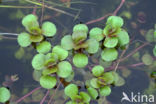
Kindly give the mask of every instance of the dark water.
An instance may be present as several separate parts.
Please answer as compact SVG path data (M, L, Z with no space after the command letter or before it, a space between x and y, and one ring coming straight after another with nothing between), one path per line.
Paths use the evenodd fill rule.
M10 76L18 73L19 80L13 83L10 87L10 92L14 95L16 99L22 96L26 93L39 86L38 82L34 81L32 76L33 70L31 63L32 56L36 54L36 52L30 48L31 49L23 49L28 53L21 60L15 59L15 52L21 47L17 44L16 39L11 39L17 36L5 36L10 38L0 40L0 87L5 79L6 75ZM57 25L59 31L54 39L52 40L54 45L59 43L63 35L68 34L72 32L72 27L76 24L81 23L85 23L89 21L103 16L108 13L112 12L116 9L120 2L120 0L83 0L81 1L92 2L87 4L84 3L74 4L71 5L72 8L81 9L80 15L75 19L67 15L62 14L57 17L46 19L53 22ZM123 16L125 23L124 27L128 32L133 41L140 40L146 43L146 41L143 35L141 35L141 30L147 31L152 28L154 28L154 24L156 23L156 5L155 7L156 1L154 0L126 0L126 2L120 10L117 15L121 15L124 10L130 13L132 17L129 19ZM112 87L112 91L111 95L106 98L110 103L106 102L103 97L103 103L98 104L144 104L141 102L135 103L125 101L121 103L122 91L129 95L133 91L136 95L139 91L142 94L147 90L153 80L150 77L150 72L155 69L156 71L156 67L153 68L149 66L142 65L137 67L126 67L132 73L127 77L123 77L125 80L125 84L120 87ZM21 18L14 17L17 11L21 10L25 16L26 15L32 12L32 9L0 8L0 32L11 33L19 33L24 30L23 26L21 24ZM155 44L154 42L150 44L152 45L144 47L140 50L140 57L146 52L150 53L153 57L152 50ZM2 2L0 5L26 5L28 6L33 4L20 4L18 0L13 1L9 0L2 0ZM137 61L130 57L124 62L120 63L120 65L125 66L129 64L134 64L142 61L141 60ZM105 24L106 19L87 26L90 28L97 26L103 28ZM56 12L45 8L44 15L53 16L58 12ZM138 15L141 11L146 17L142 19L146 22L141 24L138 20L139 16ZM58 8L74 14L77 14L78 11L56 6ZM127 54L134 50L136 48L135 43L130 45L126 53ZM38 104L40 100L37 102L22 102L18 104ZM83 77L79 71L80 74L76 76L75 80L83 80ZM154 95L156 100L156 90L153 89L153 92L149 93ZM38 9L37 14L39 16L41 16L41 9ZM49 0L49 1L61 3L57 0ZM92 104L97 104L98 100L90 103ZM53 101L62 100L62 98L58 98ZM118 71L122 76L122 70L118 70ZM135 29L133 23L138 26ZM144 103L147 104L156 104L154 103ZM141 46L142 42L138 42ZM61 104L56 102L53 104ZM24 58L28 56L31 58ZM24 92L24 89L28 91ZM62 86L59 90L61 91ZM42 91L45 93L45 90ZM72 1L78 1L74 0Z

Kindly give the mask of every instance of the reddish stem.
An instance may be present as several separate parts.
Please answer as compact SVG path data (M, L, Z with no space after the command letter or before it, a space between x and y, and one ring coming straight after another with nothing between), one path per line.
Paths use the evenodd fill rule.
M143 48L144 47L150 43L147 42L145 43L139 47L135 49L135 50L131 52L126 56L119 61L123 61L135 53L139 50Z
M36 88L27 94L22 97L16 101L14 102L18 103L22 101L24 99L29 96L33 93L41 88L42 87L38 87Z
M92 20L86 23L86 24L90 24L98 22L103 20L107 17L111 15L116 15L117 13L123 5L125 2L125 0L121 0L121 2L119 6L118 5L117 9L114 9L116 10L112 13L109 13L105 15L104 16L94 20Z
M50 90L49 89L46 93L46 94L41 101L40 104L43 104L46 98L49 94Z
M117 13L123 5L125 1L126 0L121 0L121 2L119 6L117 8L113 13L113 15L116 15Z

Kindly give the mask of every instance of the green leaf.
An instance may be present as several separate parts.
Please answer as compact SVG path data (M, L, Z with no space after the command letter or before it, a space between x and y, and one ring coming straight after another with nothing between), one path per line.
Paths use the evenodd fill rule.
M40 84L43 88L50 89L52 88L56 85L56 81L57 83L56 77L51 76L47 75L46 76L42 76L40 79Z
M153 55L156 56L156 44L155 47L153 49Z
M44 67L45 59L45 55L41 54L37 54L33 57L32 62L32 67L36 70L42 70Z
M94 76L98 77L102 75L104 71L104 69L101 65L97 65L92 68L92 72Z
M80 92L80 96L82 97L84 103L86 103L90 102L91 99L89 95L85 92Z
M87 37L87 33L83 31L76 31L72 33L72 39L74 43L74 44L78 44L85 40Z
M98 51L99 47L99 42L97 40L93 39L88 39L87 41L88 47L86 49L87 52L91 54L96 53Z
M91 86L94 88L100 88L100 84L98 83L98 79L96 78L92 78L90 81Z
M106 25L110 25L114 28L122 27L124 23L123 19L121 17L117 16L109 16L107 20Z
M88 28L87 25L83 24L78 24L73 27L73 32L78 31L82 31L87 33L88 32Z
M70 63L66 61L63 61L59 63L58 66L58 71L57 72L58 76L63 77L61 78L66 78L70 76L72 72L72 67Z
M130 40L129 37L128 33L124 30L121 31L121 32L117 34L118 38L119 45L122 46L123 46L129 43Z
M72 36L71 35L68 35L64 36L61 40L61 47L65 49L66 50L70 50L74 48L74 44L72 38Z
M99 91L101 96L106 96L110 95L111 91L111 88L109 86L105 86L101 88L100 89Z
M38 28L39 26L39 24L37 20L38 19L37 16L36 16L32 14L29 14L25 16L22 20L22 24L26 29L27 31L31 32L31 28Z
M103 34L107 36L112 36L110 37L117 35L119 32L120 34L121 28L114 28L110 25L106 25L103 31Z
M47 21L43 23L42 26L42 31L43 35L48 36L46 37L51 37L55 35L57 31L57 29L54 23Z
M101 56L104 61L113 61L117 59L118 55L118 53L116 49L114 48L106 48L102 51Z
M103 40L104 36L103 34L103 30L101 28L95 27L91 29L89 33L89 37L92 39L97 39L95 40L99 41Z
M154 34L154 30L153 29L149 29L145 35L145 39L149 42L156 42L156 37L152 34Z
M22 47L26 47L30 45L31 43L30 39L30 35L28 33L24 32L22 33L20 33L17 38L18 44Z
M57 67L53 67L49 69L44 69L42 72L43 75L49 75L53 73L57 72L58 68Z
M33 42L40 42L45 38L41 35L30 35L30 41Z
M77 104L77 103L72 101L68 101L68 102L65 103L67 104Z
M95 101L98 96L98 94L97 90L91 87L90 87L87 89L90 96L91 96Z
M37 52L42 53L44 54L49 52L51 49L51 43L47 41L42 41L44 42L39 43L36 48L37 50Z
M81 68L85 67L88 63L88 58L85 54L79 53L78 53L74 55L73 59L73 63L76 67Z
M112 84L113 83L115 79L114 80L114 76L112 72L105 72L102 77L103 77L104 82L107 84Z
M59 60L63 60L67 58L68 56L68 51L61 47L62 46L56 45L58 46L53 47L52 52L57 54L59 58Z
M78 94L78 89L77 85L73 84L69 84L69 85L65 87L64 91L65 95L71 98L72 98L76 95Z
M107 37L104 42L105 43L103 43L105 47L109 48L113 48L117 45L118 41L118 38L116 37Z
M142 62L146 65L151 65L153 63L153 59L151 55L147 53L143 55L142 58Z
M74 78L75 74L73 70L72 73L64 80L67 82L71 82Z
M9 100L11 96L10 92L7 88L3 87L0 87L0 102L3 103L4 103Z

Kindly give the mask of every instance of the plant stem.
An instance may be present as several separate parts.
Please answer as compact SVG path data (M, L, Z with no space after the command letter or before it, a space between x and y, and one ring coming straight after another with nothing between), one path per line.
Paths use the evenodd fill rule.
M113 13L113 15L116 15L117 13L123 5L125 1L126 0L121 0L121 2L119 6L117 8Z
M116 10L112 13L109 13L105 15L104 16L94 20L89 21L85 24L90 24L98 22L103 20L107 17L111 15L116 15L117 13L123 5L125 2L125 0L121 0L121 2L119 6L118 5L117 9L114 9Z
M22 97L16 101L14 102L18 103L22 101L24 99L29 96L33 93L41 88L42 87L38 87L36 88Z
M48 104L53 104L51 102L53 98L61 84L61 81L60 81L56 89L55 90L55 91L52 95L49 101L48 100Z
M41 101L40 104L43 104L46 98L49 94L50 90L49 89L46 93L46 94Z
M150 43L147 42L137 48L131 52L126 56L119 61L123 61L135 53L139 50L143 48L144 47Z

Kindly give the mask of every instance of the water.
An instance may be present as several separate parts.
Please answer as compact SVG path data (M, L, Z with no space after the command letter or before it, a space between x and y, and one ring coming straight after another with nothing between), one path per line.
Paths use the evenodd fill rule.
M13 96L9 101L14 101L21 97L25 94L29 92L33 89L39 86L39 83L34 80L32 75L33 71L31 64L32 57L36 54L32 47L24 48L25 54L20 60L15 58L15 53L20 47L16 41L16 36L6 36L4 39L0 40L0 64L1 68L0 75L0 86L5 81L5 77L13 75L18 74L19 80L15 82L9 86L11 92ZM141 45L146 42L144 31L148 31L149 29L153 29L156 22L156 17L155 12L156 8L155 6L156 0L138 0L134 1L130 0L126 0L126 2L123 6L118 13L118 15L122 15L125 23L124 27L128 32L133 42L132 43L127 50L125 56L131 52L137 47ZM54 22L57 26L59 30L56 37L51 40L53 45L59 44L61 37L72 32L72 27L76 24L81 23L85 23L89 21L103 16L110 12L114 11L119 4L121 0L81 0L84 2L92 2L90 3L79 3L71 5L72 8L81 9L81 11L77 18L74 19L73 17L63 14L57 14L57 12L46 8L44 11L44 16L47 16L48 20ZM150 73L156 69L154 63L149 66L143 65L136 67L127 67L123 69L118 69L117 71L125 80L125 84L120 87L112 87L112 91L111 95L106 98L102 98L91 102L90 104L97 104L97 101L99 101L99 104L143 104L142 102L134 103L125 101L121 103L122 93L123 91L130 96L130 92L134 92L136 95L139 91L142 95L151 85L151 82L155 84L154 80L150 77ZM26 15L32 12L32 9L0 8L0 32L7 33L21 33L24 29L21 24L21 20L20 16L14 15L21 10L22 14ZM152 50L155 44L153 41L151 44L139 50L140 54L140 58L136 61L133 57L129 57L126 61L120 63L119 66L125 66L141 62L141 58L147 51L154 58ZM84 86L82 81L85 79L89 79L91 77L86 75L89 69L85 68L85 72L77 69L75 73L78 73L75 78L76 83L78 83L81 87L81 91L85 90ZM39 97L39 95L42 95L46 93L46 90L42 89L40 93L33 96L28 97L25 101L18 104L38 104L43 97L43 96ZM63 88L62 84L53 100L52 104L63 104L64 99L62 95L63 95ZM17 0L13 1L9 0L2 0L2 3L0 5L25 5L29 6L34 4L29 4L21 3ZM105 25L106 19L87 26L90 28L97 26L103 28ZM74 10L67 8L56 6L54 7L71 13L75 15L78 13L78 10ZM129 19L121 14L125 11L128 12L133 16ZM148 92L156 97L155 86L152 90ZM38 9L37 14L40 18L41 14L41 9ZM53 0L52 2L61 3L61 2L57 0ZM126 77L123 76L129 72L130 72L130 75ZM144 16L139 17L138 14L141 12ZM155 104L156 100L154 103L147 102L146 104ZM46 103L50 98L48 97ZM137 43L140 45L136 46L136 44ZM146 23L142 23L143 20ZM72 2L76 1L78 0L74 0ZM90 65L92 62L90 60ZM122 70L126 70L125 72ZM85 75L85 77L82 76Z

